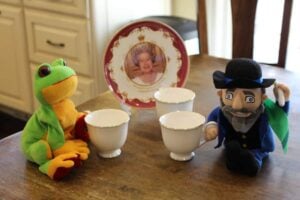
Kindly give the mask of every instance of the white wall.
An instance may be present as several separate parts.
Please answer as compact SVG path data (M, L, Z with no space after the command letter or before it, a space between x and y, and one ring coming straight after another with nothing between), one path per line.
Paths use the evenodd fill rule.
M208 33L208 39L209 55L220 57L231 58L232 46L232 32L231 11L231 7L230 0L206 0L207 23Z
M172 0L172 15L184 17L189 19L196 20L197 18L197 1L195 0Z
M113 32L120 27L132 20L134 20L145 16L154 15L159 15L170 14L170 0L150 0L152 1L146 0L108 0L107 3L107 7L108 27L109 31Z
M294 1L293 4L291 20L289 38L288 43L287 56L286 65L286 69L289 70L300 73L300 61L299 57L300 53L300 36L299 38L300 32L299 20L300 18L300 1Z

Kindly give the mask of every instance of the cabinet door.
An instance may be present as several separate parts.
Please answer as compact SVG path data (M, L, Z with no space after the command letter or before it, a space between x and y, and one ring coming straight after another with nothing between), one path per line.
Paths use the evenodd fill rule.
M29 113L32 111L31 99L30 72L27 61L26 56L25 37L24 24L23 13L21 8L14 7L6 5L0 4L0 73L0 104L20 110Z

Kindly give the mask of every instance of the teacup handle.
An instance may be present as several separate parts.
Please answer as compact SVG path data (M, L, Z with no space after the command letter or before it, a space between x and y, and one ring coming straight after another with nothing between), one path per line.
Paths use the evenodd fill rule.
M207 141L205 140L201 140L199 143L198 148L207 143Z

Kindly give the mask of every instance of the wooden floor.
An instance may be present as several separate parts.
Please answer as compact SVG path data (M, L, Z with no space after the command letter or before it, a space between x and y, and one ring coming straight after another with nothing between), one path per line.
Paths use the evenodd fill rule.
M23 129L26 123L26 121L22 120L19 119L5 113L1 112L0 113L0 139L1 139L14 133L19 131Z

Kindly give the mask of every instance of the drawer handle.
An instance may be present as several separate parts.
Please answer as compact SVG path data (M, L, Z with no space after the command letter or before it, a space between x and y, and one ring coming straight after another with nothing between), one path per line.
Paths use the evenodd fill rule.
M52 40L48 40L46 41L47 43L48 44L55 47L61 47L61 48L65 47L65 44L63 43L57 43L50 41Z

